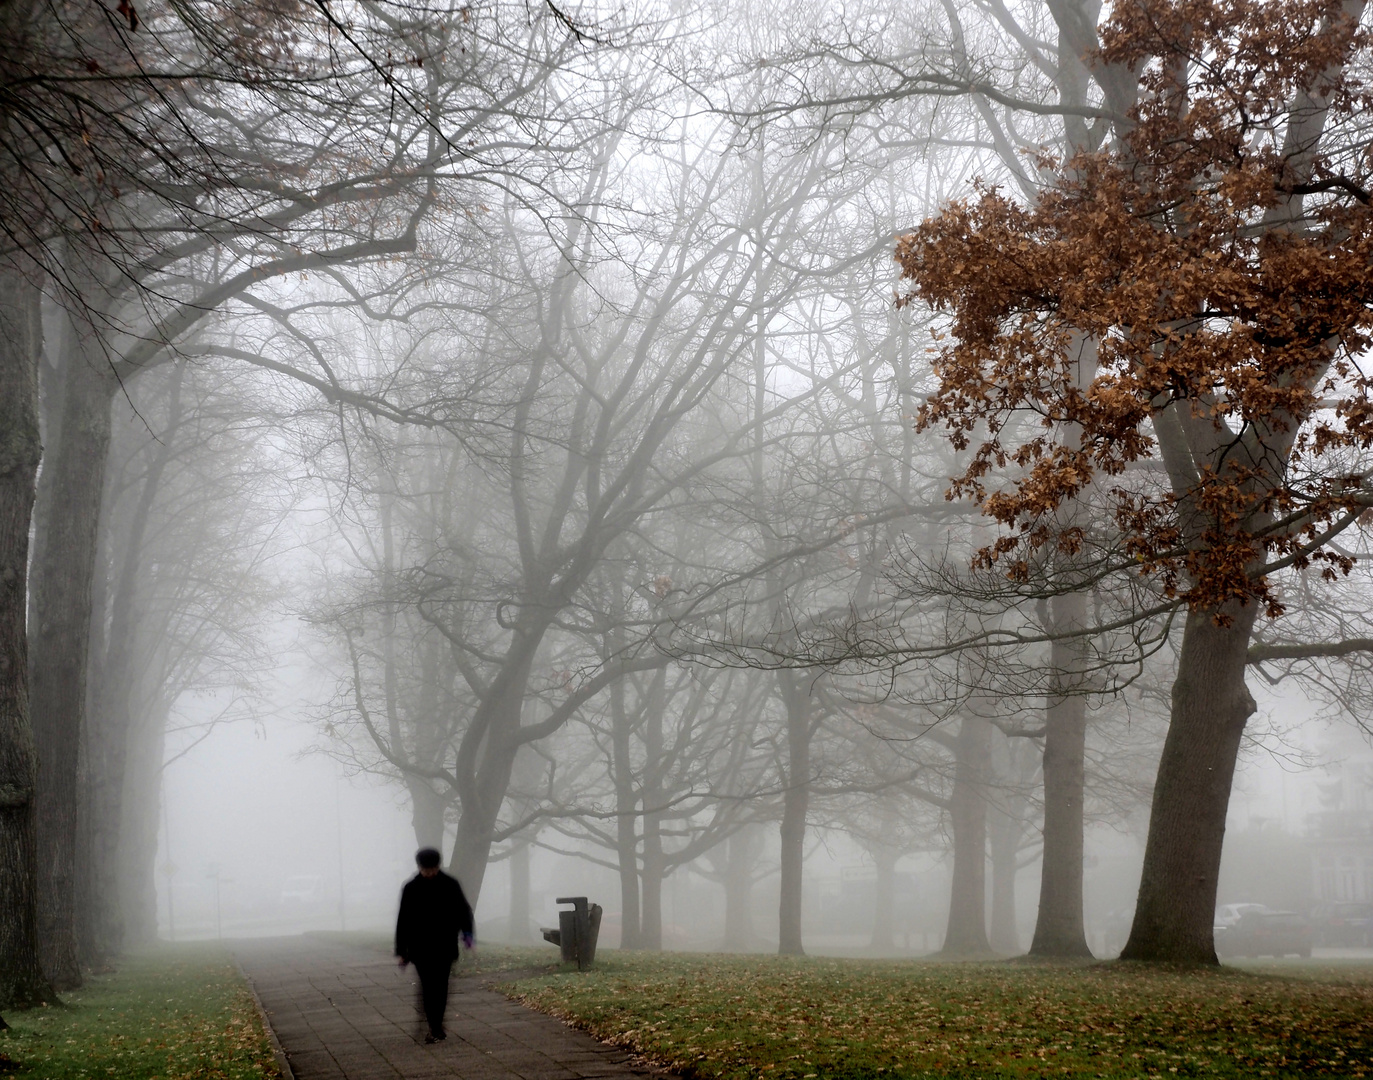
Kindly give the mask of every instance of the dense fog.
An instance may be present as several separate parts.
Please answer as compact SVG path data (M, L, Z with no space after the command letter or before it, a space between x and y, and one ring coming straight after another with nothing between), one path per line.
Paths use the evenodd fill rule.
M350 771L328 755L308 717L310 695L300 669L291 666L274 672L270 720L222 726L172 767L167 776L167 807L173 832L173 932L167 907L168 879L158 880L158 933L183 939L345 929L390 932L400 886L412 873L415 842L408 804L396 784ZM1337 723L1311 718L1309 703L1273 695L1263 703L1260 722L1283 725L1284 738L1247 750L1235 780L1218 903L1258 902L1279 908L1309 909L1319 901L1320 815L1330 808L1332 788L1371 757L1360 737ZM807 849L803 923L807 951L817 955L912 956L938 951L948 916L949 859L941 839L898 859L892 895L892 941L873 942L877 880L873 859L839 827L817 830ZM479 940L530 944L538 941L537 928L557 926L558 895L587 895L605 906L604 944L618 944L618 885L614 873L570 853L536 847L530 859L529 928L523 937L511 932L509 860L490 873L478 910ZM778 894L776 838L766 835L760 842L759 880L750 896L751 938L731 945L725 942L723 885L688 866L672 874L664 894L665 949L776 951ZM1100 957L1119 952L1138 885L1144 821L1138 811L1127 821L1100 821L1088 830L1084 901L1088 941ZM1033 933L1039 869L1031 852L1016 876L1016 946L1025 948ZM1362 955L1361 941L1321 949L1322 956ZM220 876L220 922L216 924L215 870Z
M388 929L417 848L436 847L475 905L479 940L537 944L562 895L591 897L608 947L885 955L1104 957L1205 963L1246 948L1239 904L1292 913L1289 952L1373 947L1373 636L1369 631L1373 418L1363 366L1373 337L1363 90L1311 89L1363 64L1368 41L1312 8L1271 26L1236 11L1204 31L1088 3L518 4L501 0L243 5L149 3L109 10L39 3L5 50L4 149L0 395L0 905L21 915L0 935L0 999L38 1000L38 966L54 987L140 942Z

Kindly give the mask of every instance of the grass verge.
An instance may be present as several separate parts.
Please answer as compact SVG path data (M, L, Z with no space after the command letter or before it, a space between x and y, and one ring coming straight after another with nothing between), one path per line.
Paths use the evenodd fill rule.
M528 972L533 969L556 970L560 953L551 945L533 945L525 946L479 941L476 950L463 950L453 970L455 975L480 977L513 972ZM393 937L374 931L316 931L306 935L327 942L335 942L357 948L364 948L388 957L393 957Z
M63 1003L5 1015L13 1030L0 1033L0 1053L10 1060L4 1075L44 1080L272 1080L280 1076L250 992L225 949L201 945L166 945L124 957L115 973L88 977L82 989L63 995Z
M1145 1077L1373 1076L1373 967L1304 965L1270 969L1169 970L1133 965L1050 966L1021 963L958 964L686 954L640 954L605 951L591 973L562 972L509 984L506 993L684 1074L708 1080L896 1080L900 1078Z

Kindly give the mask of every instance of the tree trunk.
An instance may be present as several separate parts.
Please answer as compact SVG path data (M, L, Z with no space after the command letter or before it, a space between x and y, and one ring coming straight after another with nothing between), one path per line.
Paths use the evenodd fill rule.
M132 740L139 680L140 615L144 599L144 553L147 531L161 488L161 479L177 448L176 436L183 419L181 396L187 365L178 363L171 372L167 412L158 445L154 448L125 532L105 546L111 561L97 576L93 593L92 645L86 731L87 805L81 809L91 824L86 833L89 876L77 922L86 928L81 957L88 966L99 967L124 950L125 918L120 902L121 836L126 826L124 804L129 745ZM161 741L157 742L157 767L161 765Z
M383 473L384 485L380 501L380 528L382 544L383 594L382 620L383 688L389 742L393 753L404 754L405 740L401 714L398 664L396 654L398 601L395 594L397 571L393 521L394 492L390 485L391 477ZM447 802L429 778L403 771L402 776L411 800L412 827L418 849L430 848L443 851ZM418 645L419 673L419 698L416 714L422 717L437 717L440 707L439 641L430 633ZM447 749L442 738L421 729L413 731L414 761L441 764Z
M991 895L990 942L992 950L1000 954L1013 956L1021 953L1016 914L1016 879L1018 871L1018 852L1022 829L1022 822L994 807L991 812L989 833L992 876Z
M621 935L620 948L625 949L637 949L642 947L642 934L640 914L640 896L637 839L633 816L628 816L622 810L617 822L617 839L618 871L621 899Z
M942 953L951 956L985 955L991 951L986 928L987 805L985 788L990 762L990 724L979 718L970 716L963 719L956 742L955 776L950 808L953 837L953 865L949 918Z
M473 716L460 744L456 764L460 809L451 863L474 910L477 905L489 861L500 811L507 795L518 750L522 710L534 653L542 636L542 630L531 633L517 632L502 669Z
M35 480L41 452L38 413L38 357L41 346L41 293L34 280L12 267L0 268L0 432L0 914L0 1007L22 1007L53 1000L53 992L42 972L38 953L37 863L35 826L37 761L29 710L28 647L25 625L29 538L35 495Z
M517 944L525 944L529 939L529 931L531 919L530 888L531 862L531 846L527 843L520 843L510 855L510 890L508 939Z
M761 847L759 833L752 827L746 827L733 834L727 842L724 884L725 892L725 933L722 948L727 951L748 951L754 939L752 900L753 877Z
M502 743L493 746L489 737L477 773L462 802L450 862L472 907L476 908L488 866L500 809L508 790L519 745ZM518 727L518 697L512 706L516 718L511 725ZM520 683L521 695L525 683Z
M1054 677L1066 692L1053 696L1047 705L1043 759L1044 807L1043 844L1040 901L1030 955L1058 957L1091 957L1083 920L1083 850L1085 767L1086 697L1076 690L1083 664L1083 644L1080 639L1055 640L1051 647L1051 663ZM1053 599L1053 625L1055 630L1072 629L1085 623L1086 597L1078 593Z
M108 615L109 572L99 565L93 577L90 655L85 716L79 753L78 774L75 923L79 963L85 969L102 970L107 966L107 953L103 943L102 904L96 879L99 875L97 846L103 839L106 823L100 808L99 771L95 765L101 757L97 716L101 713L100 699L102 691L101 660L106 648L105 626ZM98 549L104 551L104 540L96 542ZM108 903L117 903L117 897L110 897Z
M1237 756L1245 723L1256 707L1245 683L1247 652L1258 605L1251 603L1246 606L1230 605L1220 611L1190 612L1187 618L1172 695L1170 722L1155 783L1142 875L1133 924L1121 959L1216 964L1213 935L1214 912L1226 818ZM1218 613L1230 623L1224 627L1215 624Z
M809 800L811 721L810 699L805 685L795 672L780 671L778 679L786 715L787 731L787 758L780 839L779 955L804 955L802 936L802 903L804 847Z
M666 869L661 831L661 809L664 801L662 775L664 752L663 708L662 684L665 677L661 671L655 674L644 711L643 736L645 758L643 786L643 827L641 948L657 951L663 949L662 888Z
M163 763L169 706L159 698L150 706L145 704L136 715L128 736L118 860L116 865L119 908L123 917L124 940L127 945L147 945L158 939L157 869L162 801L165 797ZM172 879L169 875L165 879L170 889Z
M32 720L38 757L37 816L40 956L49 979L60 989L81 985L75 918L79 749L84 723L92 586L97 554L97 537L110 432L111 394L117 385L91 328L83 326L72 336L80 342L66 364L60 442L49 450L39 482L35 548L32 565L30 682Z
M662 896L665 871L660 834L656 822L651 824L646 821L644 832L644 849L641 879L642 885L642 918L639 947L647 950L661 951L663 946Z
M406 776L406 785L411 797L412 826L418 848L428 847L441 850L444 842L444 828L445 802L439 794L435 792L430 782L424 778Z
M620 949L637 949L642 947L637 819L638 801L630 749L631 726L625 704L625 680L619 680L611 687L612 739L612 765L616 796L616 849L621 898L621 930Z
M895 868L897 860L897 853L890 848L879 846L872 850L876 871L872 935L870 945L874 952L889 953L895 950L894 930Z
M488 867L498 811L488 811L486 798L479 798L464 803L459 818L450 861L454 873L458 878L468 900L475 910L484 882L485 873ZM506 770L506 781L513 766L513 758ZM495 788L495 783L488 778L489 786Z

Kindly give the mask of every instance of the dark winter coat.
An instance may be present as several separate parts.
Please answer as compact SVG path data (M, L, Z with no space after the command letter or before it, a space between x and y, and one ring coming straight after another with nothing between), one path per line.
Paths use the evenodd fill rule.
M441 871L430 879L418 874L403 887L396 929L395 954L405 960L416 964L434 963L451 963L459 954L459 935L472 935L474 927L473 913L457 880Z

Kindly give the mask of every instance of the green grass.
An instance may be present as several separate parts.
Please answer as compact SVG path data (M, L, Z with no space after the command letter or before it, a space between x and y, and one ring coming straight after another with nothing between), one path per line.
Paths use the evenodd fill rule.
M533 946L479 943L473 952L464 952L454 970L459 975L470 975L483 976L513 972L527 972L532 969L552 971L559 967L559 950L551 945Z
M90 976L82 989L63 995L63 1003L4 1015L13 1030L0 1033L0 1051L9 1061L4 1074L40 1080L264 1080L280 1076L250 993L228 954L221 948L198 945L167 945L125 957L113 974Z
M479 941L475 951L463 950L454 971L457 976L486 976L511 972L527 972L532 969L556 970L560 952L550 944L522 946ZM393 956L393 937L377 931L315 931L306 936L371 950L389 957Z
M895 1080L919 1077L1292 1077L1312 1075L1358 1077L1373 1074L1373 966L1315 964L1177 971L1117 963L1080 966L996 962L964 964L606 952L591 973L562 972L509 984L505 992L657 1062L703 1080Z

